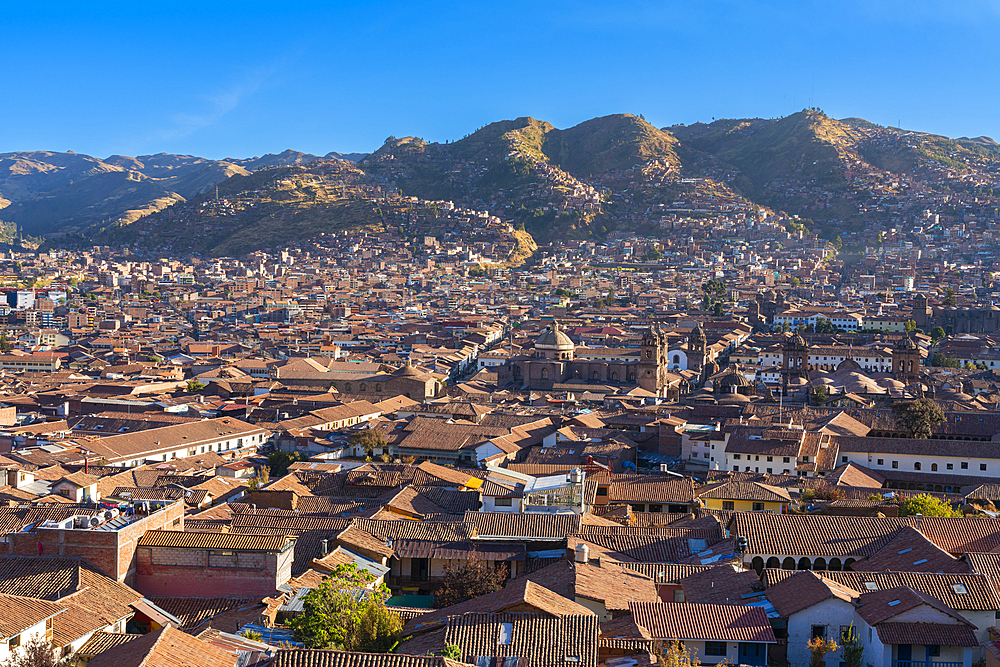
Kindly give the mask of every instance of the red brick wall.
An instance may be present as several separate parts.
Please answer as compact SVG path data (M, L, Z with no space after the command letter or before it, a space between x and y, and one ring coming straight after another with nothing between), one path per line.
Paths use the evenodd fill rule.
M151 515L143 518L117 531L106 531L87 529L37 529L33 532L8 535L10 553L24 555L52 555L82 557L107 574L131 586L134 576L136 543L147 530L167 528L183 531L184 503L179 501Z
M137 552L136 590L148 597L222 597L235 595L261 597L272 595L279 584L279 554L272 552L231 552L232 556L221 555L208 549L191 549L140 547Z

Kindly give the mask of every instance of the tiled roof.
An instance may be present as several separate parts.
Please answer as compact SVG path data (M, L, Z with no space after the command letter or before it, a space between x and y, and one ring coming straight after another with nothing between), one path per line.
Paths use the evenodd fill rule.
M472 613L449 617L444 644L459 646L464 663L477 664L481 658L495 658L502 659L519 658L532 667L564 667L569 664L585 667L597 667L598 618L594 615L553 617L545 614L518 612L500 613ZM501 624L506 624L509 635L501 632ZM503 633L506 641L500 640Z
M140 667L153 664L159 667L233 667L235 660L234 655L187 634L168 625L145 635L133 641L110 648L97 655L88 663L89 667Z
M357 653L328 650L290 648L279 651L270 667L464 667L463 663L436 656L418 656L394 654Z
M893 588L863 593L857 600L858 614L870 625L875 625L901 615L910 610L922 606L928 606L967 625L972 625L963 617L936 598L927 594L905 586L898 586Z
M880 641L885 645L916 644L927 646L947 646L978 647L979 643L972 628L964 624L910 623L886 622L875 626Z
M567 535L580 531L581 517L575 514L540 514L497 512L466 512L465 522L473 527L478 538L490 537L552 539L564 539Z
M734 482L722 483L696 492L699 498L769 502L791 502L791 498L787 490L755 482L732 481Z
M445 624L449 616L473 612L487 612L491 613L504 611L516 606L521 610L526 606L533 610L557 617L569 615L593 615L591 610L525 578L521 577L510 582L504 589L416 617L404 625L403 635L432 630Z
M609 498L613 502L661 503L690 504L694 502L694 487L692 478L679 479L652 475L617 474L609 489Z
M58 604L30 597L13 596L0 593L0 638L5 639L14 636L47 619L61 613L66 609L65 605Z
M217 597L213 598L150 598L153 604L181 620L182 624L179 628L186 631L192 631L205 622L217 616L236 610L246 609L259 610L263 609L259 598L228 598Z
M781 617L785 618L795 613L832 597L848 602L854 601L861 593L812 571L800 571L767 588L766 596Z
M583 598L603 603L606 610L627 611L629 601L654 601L658 600L655 584L651 578L637 571L625 568L612 561L602 559L599 563L595 561L585 564L563 559L525 576L530 580L562 596L572 600Z
M970 571L968 565L939 548L913 527L907 526L898 531L894 537L881 549L867 558L851 564L852 570L858 571L946 572L966 573Z
M78 654L84 656L93 656L99 653L128 642L141 638L143 635L131 634L113 633L100 631L93 634L79 650Z
M708 604L670 603L648 603L638 602L630 605L636 623L649 631L653 638L659 639L700 640L746 642L776 642L773 631L763 608Z
M825 571L822 576L861 593L873 590L884 590L900 586L906 586L942 601L951 609L963 611L995 610L1000 609L1000 598L987 576L975 574L947 574L925 573ZM794 574L793 570L764 570L764 579L769 586L773 586L779 581Z
M138 542L139 547L157 547L199 549L214 549L248 551L281 551L289 539L279 535L262 535L219 533L199 533L179 531L151 530L146 532Z

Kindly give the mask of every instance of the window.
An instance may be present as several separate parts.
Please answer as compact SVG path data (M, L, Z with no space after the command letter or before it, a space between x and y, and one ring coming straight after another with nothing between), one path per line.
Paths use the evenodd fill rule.
M766 458L767 462L771 462L773 461L773 457L771 456L767 456Z
M946 469L949 470L953 470L953 464L951 463L947 463L946 465Z
M510 645L512 642L512 633L513 627L512 623L500 623L498 644L503 645Z
M851 626L845 626L841 625L840 628L840 640L842 644L849 642L852 634L854 634Z
M724 501L723 500L722 505L723 510L727 510L731 511L734 510L734 501Z
M927 645L927 657L940 657L940 645Z
M968 469L968 462L962 462L961 465L961 469L964 469L962 470Z
M725 657L727 654L727 646L726 642L706 641L705 644L705 655L710 656L720 656Z
M21 643L21 638L20 634L10 637L9 644L9 649L13 649L19 647Z
M783 463L789 463L790 461L790 457L783 457Z
M500 507L512 507L512 498L495 498L494 505Z
M881 466L884 465L883 460L884 459L877 459L877 465Z
M931 466L931 471L932 471L936 472L938 469L938 464L936 463L932 463Z
M753 502L752 507L753 511L763 511L765 508L765 504L762 502Z
M597 496L602 497L607 497L608 495L608 491L609 491L608 487L598 487L596 493Z
M811 635L812 638L826 638L826 625L813 625Z
M673 590L673 602L685 602L685 594L683 590ZM1000 612L997 612L999 616Z
M847 463L848 461L848 457L846 456L842 456L842 463Z
M741 456L740 454L734 454L734 459L736 460L740 460Z
M891 467L894 469L898 468L898 461L892 461Z
M987 464L983 463L984 464L980 464L980 470L982 471L986 471L987 469Z
M914 470L918 470L917 471L921 470L921 463L919 462L915 462L914 465Z

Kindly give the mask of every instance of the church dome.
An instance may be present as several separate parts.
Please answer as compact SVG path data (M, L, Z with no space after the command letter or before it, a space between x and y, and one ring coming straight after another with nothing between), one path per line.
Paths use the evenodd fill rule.
M917 347L913 340L907 335L896 344L896 349L901 350L916 350Z
M540 335L535 342L535 348L538 349L564 351L571 351L575 350L575 345L568 335L561 331L558 322L555 322L549 330Z
M412 364L412 362L408 359L405 365L393 372L393 375L397 377L423 377L425 374L416 369Z
M800 334L796 333L788 339L787 346L793 348L806 348L806 342Z
M692 330L690 336L690 340L695 341L701 341L705 340L705 335L700 323Z
M735 369L728 369L725 373L713 379L715 386L725 388L749 386L751 383L744 375Z
M860 371L862 367L852 358L846 358L837 366L836 371Z

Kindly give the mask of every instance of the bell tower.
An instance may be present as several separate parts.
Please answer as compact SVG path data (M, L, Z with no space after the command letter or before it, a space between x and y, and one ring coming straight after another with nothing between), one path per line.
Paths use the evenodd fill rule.
M688 349L687 353L688 363L688 369L698 371L704 366L707 355L707 344L705 334L699 322L688 337Z

